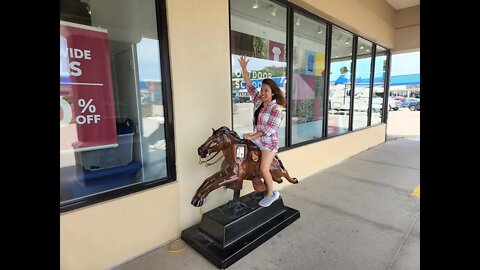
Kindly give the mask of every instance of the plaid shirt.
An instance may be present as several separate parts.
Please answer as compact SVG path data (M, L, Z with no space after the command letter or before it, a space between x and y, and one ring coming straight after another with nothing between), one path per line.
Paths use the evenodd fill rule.
M283 115L276 102L276 100L272 100L267 106L262 108L259 113L258 118L257 124L254 128L254 132L261 131L265 134L258 138L263 145L271 151L278 151L278 137L280 125L283 118ZM248 89L249 94L253 97L254 107L254 111L261 105L262 101L259 93L254 86L250 86Z

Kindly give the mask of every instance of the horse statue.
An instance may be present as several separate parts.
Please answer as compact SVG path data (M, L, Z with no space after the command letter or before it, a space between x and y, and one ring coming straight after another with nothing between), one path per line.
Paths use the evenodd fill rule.
M237 192L241 191L243 184L243 180L251 180L253 187L258 193L267 190L259 170L261 159L261 150L250 140L241 139L237 133L224 126L215 130L212 128L213 133L197 150L199 157L199 163L208 166L214 164L222 158L221 155L215 162L209 163L217 154L221 152L225 158L222 163L220 170L206 179L197 190L190 203L196 207L202 206L208 194L215 189L222 187L232 189ZM278 183L283 183L282 177L286 178L290 183L297 184L298 180L289 176L287 171L279 158L275 154L270 170L273 180ZM211 153L215 153L214 155L210 157Z

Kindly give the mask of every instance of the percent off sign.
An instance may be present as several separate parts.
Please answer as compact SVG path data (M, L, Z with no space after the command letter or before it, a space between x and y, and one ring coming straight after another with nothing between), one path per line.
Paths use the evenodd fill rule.
M101 118L99 114L94 114L96 111L96 107L93 103L93 99L89 99L87 102L85 99L78 99L77 103L81 109L81 113L76 118L76 123L81 125L86 124L95 123L95 124L99 122ZM63 119L60 122L60 127L65 127L71 122L72 118L72 110L70 104L60 97L60 107L63 109L64 115Z

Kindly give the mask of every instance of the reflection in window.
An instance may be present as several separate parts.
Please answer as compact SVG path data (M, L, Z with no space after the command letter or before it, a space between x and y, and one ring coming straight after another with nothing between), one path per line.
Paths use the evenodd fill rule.
M328 136L333 136L347 132L349 127L350 102L351 98L351 75L352 53L352 45L353 35L334 26L332 29L332 39L330 71L328 110Z
M60 176L60 204L64 205L89 196L147 181L157 180L166 177L166 154L159 48L157 33L157 21L154 0L128 1L117 2L113 0L97 1L72 1L62 0L60 7Z
M230 36L231 40L232 76L233 128L241 137L245 133L251 133L253 130L253 109L254 105L250 96L247 91L238 60L239 56L246 55L249 60L247 68L250 73L250 77L254 86L259 90L261 87L262 79L266 78L270 78L274 80L280 88L286 95L286 83L287 79L286 74L286 8L270 1L258 1L258 7L254 8L244 0L230 0L231 27ZM286 108L282 108L284 115L279 131L279 147L285 147Z
M354 99L353 125L352 129L354 130L360 128L366 127L368 123L368 111L370 96L370 86L372 51L372 43L361 38L358 38L355 80ZM373 97L372 102L372 112L380 112L382 107L378 97Z
M324 84L325 72L325 59L326 25L308 18L299 14L295 13L296 22L294 29L293 67L291 103L292 135L292 143L294 144L322 137L323 113Z
M382 118L381 114L383 106L383 101L385 90L386 68L388 64L387 61L387 52L385 48L378 46L377 45L376 49L374 72L373 96L372 103L372 108L371 125L377 124L381 122ZM395 107L396 102L393 98L389 98L389 105ZM380 110L373 110L373 106L378 106L380 103ZM377 105L373 104L374 100Z

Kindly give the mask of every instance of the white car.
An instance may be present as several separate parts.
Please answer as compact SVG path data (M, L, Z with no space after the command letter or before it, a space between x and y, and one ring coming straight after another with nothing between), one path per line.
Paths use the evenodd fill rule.
M401 106L401 102L402 101L398 100L393 99L395 98L389 97L388 101L388 105L389 111L392 110L397 111Z
M374 97L372 100L372 111L374 112L380 112L383 106L383 98L379 97ZM400 107L401 102L392 98L389 98L388 101L388 107L389 111L392 110L397 111Z

